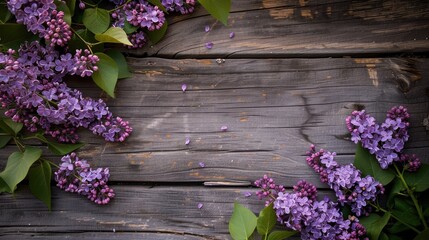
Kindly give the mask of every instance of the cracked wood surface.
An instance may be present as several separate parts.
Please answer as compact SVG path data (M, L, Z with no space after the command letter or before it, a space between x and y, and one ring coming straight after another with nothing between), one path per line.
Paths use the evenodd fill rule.
M354 109L363 107L381 122L390 106L402 104L408 107L412 116L411 120L410 139L406 146L408 152L417 154L423 159L429 159L429 137L421 123L428 115L429 63L427 59L388 58L394 54L408 53L425 54L429 50L429 3L422 1L390 0L386 1L296 0L234 0L228 27L220 26L201 7L191 16L169 17L170 26L165 39L155 46L128 53L134 56L153 56L149 58L127 58L134 76L119 82L115 99L109 99L108 104L113 112L131 122L134 132L127 142L119 144L107 143L83 130L81 137L87 144L78 154L97 166L110 168L112 184L117 196L110 205L99 207L76 195L63 192L53 187L53 208L50 213L44 205L33 197L25 186L20 186L15 195L0 195L0 239L144 239L165 240L229 239L227 223L235 200L258 212L264 205L254 197L245 198L243 192L256 192L249 184L266 173L289 187L304 178L321 188L326 187L306 164L304 155L310 144L338 153L337 160L343 163L352 163L355 145L347 140L344 118ZM90 82L70 82L71 86L79 88L89 97L106 97ZM6 159L15 148L9 146L0 152L0 159ZM208 51L203 45L209 41L214 42L214 48ZM216 62L217 57L228 58L221 65ZM327 58L348 55L362 58ZM231 30L237 34L234 39L227 38ZM205 24L213 27L209 33L204 32ZM180 86L184 83L189 86L184 94ZM186 136L191 138L191 145L185 146ZM222 125L228 125L227 133L220 130ZM0 161L0 169L4 169L5 161ZM202 210L197 208L198 203L204 203ZM54 161L59 162L58 157L48 156ZM204 162L206 167L201 168L198 162Z

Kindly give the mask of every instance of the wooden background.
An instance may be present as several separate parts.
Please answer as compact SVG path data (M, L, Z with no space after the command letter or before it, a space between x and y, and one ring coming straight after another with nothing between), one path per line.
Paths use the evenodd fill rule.
M256 192L251 183L266 173L289 187L301 179L307 179L318 187L325 188L305 162L305 153L311 144L338 153L338 160L343 163L353 162L355 145L347 139L344 119L352 111L363 107L380 121L384 120L385 112L394 105L405 104L411 114L410 140L406 146L407 152L418 154L426 163L429 156L429 136L422 123L429 113L429 61L426 57L429 49L429 3L425 1L392 0L388 1L234 0L227 28L217 22L200 7L190 16L170 16L167 36L159 44L127 53L133 77L119 81L116 99L109 99L108 104L114 113L130 121L134 130L127 142L119 144L107 143L83 130L82 139L88 144L78 153L94 165L111 169L111 185L118 195L108 206L98 206L77 195L63 192L53 186L53 209L49 212L44 205L33 197L25 185L21 185L15 195L0 195L0 239L229 239L227 225L235 200L258 212L264 204L254 196L244 197L245 192ZM104 97L92 83L71 82L71 86L79 87L88 96ZM16 149L10 145L0 152L0 169L4 167L7 156ZM214 42L214 49L205 49L205 42ZM185 94L180 90L183 83L189 85ZM210 32L204 32L205 25L213 26ZM220 130L222 125L228 126L227 133ZM188 136L192 142L187 146L184 141ZM232 40L228 36L232 30L236 35ZM205 168L199 167L199 162L205 162ZM203 208L197 208L198 203L203 203Z

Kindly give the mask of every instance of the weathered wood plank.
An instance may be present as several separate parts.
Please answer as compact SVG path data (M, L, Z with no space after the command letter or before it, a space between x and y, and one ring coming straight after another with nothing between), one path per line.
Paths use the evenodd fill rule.
M422 124L423 119L428 116L429 102L425 93L429 86L429 61L423 60L414 67L421 72L422 79L406 95L399 90L395 78L401 74L391 61L406 65L397 59L240 59L228 60L222 64L218 64L213 60L169 60L153 58L137 59L128 59L135 75L131 78L120 81L117 93L118 98L108 102L113 112L130 120L135 131L127 142L118 144L107 143L87 132L83 132L84 140L88 143L79 154L97 165L110 167L112 182L229 182L242 186L250 183L267 172L289 186L304 178L310 179L321 187L318 178L306 164L304 155L311 143L337 153L339 162L352 163L355 145L343 137L346 132L344 120L357 103L363 105L379 119L383 119L387 110L394 105L405 104L412 113L410 134L411 138L407 146L408 151L418 154L422 159L429 159L429 138ZM90 95L96 96L100 93L95 87L89 84L82 88L82 83L73 82ZM12 148L0 151L1 159L6 159ZM188 89L184 94L181 90L181 83L188 83ZM230 127L226 133L219 130L222 124ZM186 136L191 138L191 145L185 146ZM201 168L198 162L204 162L207 167ZM6 162L0 161L3 167Z
M356 1L308 0L304 1L300 0L234 0L227 28L212 18L203 8L199 7L193 15L187 16L178 16L170 18L170 27L165 38L158 44L136 51L129 52L133 54L173 58L196 58L219 57L237 58L246 57L277 57L334 56L397 53L406 52L427 52L429 48L429 1L390 0L384 1L376 0ZM214 42L213 50L204 48L206 42ZM205 24L213 27L209 34L204 31ZM236 33L235 38L229 39L228 35L232 31Z
M56 239L60 238L81 239L189 239L228 239L228 222L233 209L233 202L236 200L249 207L255 212L259 212L263 207L263 203L254 196L247 198L242 194L250 190L246 188L217 188L195 187L157 187L133 186L114 186L117 196L108 206L98 206L75 194L63 192L57 189L53 189L53 208L51 213L42 203L35 199L25 187L14 196L7 194L0 195L0 239ZM197 203L204 203L203 209L198 209Z

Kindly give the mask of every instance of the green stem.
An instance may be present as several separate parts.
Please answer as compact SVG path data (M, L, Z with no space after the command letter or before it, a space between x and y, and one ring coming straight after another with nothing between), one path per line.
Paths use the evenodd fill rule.
M127 0L126 2L119 6L115 8L108 11L109 13L117 10L122 8L132 0Z
M86 5L93 7L97 7L97 5L93 4L91 4L82 0L82 2Z
M392 217L398 221L399 222L403 224L417 233L418 233L422 232L420 231L414 227L403 221L399 218L393 214L379 206L374 204L370 202L368 202L372 207L376 208L376 210L382 211L384 213L390 213L391 217Z
M13 136L7 133L0 133L0 136Z
M398 167L394 164L393 164L398 176L400 179L403 185L406 189L408 194L412 200L414 204L420 219L421 220L423 224L425 229L428 229L428 226L425 220L422 210L419 205L418 201L414 195L412 190L409 187L404 178L402 173L399 171Z
M16 137L13 138L16 145L17 145L21 152L24 152L25 151L25 147L23 143L21 143L19 139Z
M73 33L85 44L91 53L92 55L93 53L91 46L95 45L92 43L87 42L87 41L80 36L73 28L70 28Z

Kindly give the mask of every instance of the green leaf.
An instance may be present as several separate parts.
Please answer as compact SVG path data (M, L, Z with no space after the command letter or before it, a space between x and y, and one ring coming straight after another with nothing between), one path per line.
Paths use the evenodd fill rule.
M81 147L85 145L84 143L68 144L64 144L53 142L48 142L48 146L49 150L55 154L60 155L65 155L72 152Z
M20 132L23 127L23 124L21 123L14 122L12 119L8 118L1 118L0 121L0 127L3 131L12 135L15 136Z
M401 197L400 199L399 197L394 199L394 206L391 210L392 214L394 215L403 221L413 226L419 226L420 224L420 220L417 212L413 203L410 199Z
M137 31L139 27L137 26L132 25L127 21L125 19L124 23L124 27L123 30L127 33L125 34L130 34L135 32Z
M69 52L75 53L73 52L78 49L86 49L87 47L85 43L78 37L77 38L76 33L82 38L86 41L90 43L94 43L97 42L93 33L87 29L79 29L73 35L71 39L68 43L69 48ZM97 44L92 47L93 52L100 52L104 51L104 44Z
M50 163L46 161L42 161L41 164L35 167L31 168L28 173L29 182L29 186L31 191L33 195L42 201L46 204L49 210L51 210L51 173L52 175Z
M428 240L429 238L429 228L424 230L413 239L415 240Z
M11 193L13 192L3 180L0 176L0 193L7 192L7 193Z
M256 227L257 223L257 218L253 212L238 203L234 203L234 209L233 213L229 222L229 230L231 237L235 240L247 240L253 233Z
M367 231L367 235L368 235L370 239L378 239L382 230L388 222L390 218L390 212L386 213L381 217L378 215L374 213L366 217L361 217L359 220L361 224L365 227Z
M0 149L5 147L12 138L11 136L0 136Z
M158 6L158 8L164 12L167 12L166 8L163 6L160 0L147 0L148 2L156 6Z
M64 2L56 0L55 3L56 6L58 11L63 11L64 13L64 20L70 27L72 23L71 17L72 15L70 10L67 4Z
M405 189L402 183L399 179L395 179L393 182L392 186L389 192L387 202L388 207L391 208L394 206L394 200L397 195Z
M408 226L405 225L400 222L395 222L388 230L389 232L394 234L399 233L410 230L408 227Z
M12 191L16 188L16 185L22 181L26 176L32 164L39 159L42 153L40 149L32 147L26 147L25 152L15 152L10 155L5 169L4 171L0 173L0 176L7 185Z
M417 192L423 192L429 188L429 164L422 164L418 171L413 173L407 172L404 173L404 177L408 185Z
M110 16L108 11L104 9L100 8L86 8L84 12L82 21L85 26L92 32L96 34L102 33L106 31L108 28L110 24Z
M228 17L231 6L231 0L198 0L199 2L212 16L220 21L226 26L227 24Z
M5 1L0 1L0 24L3 24L7 22L12 16L12 15L8 9Z
M394 178L395 176L394 172L390 169L382 169L379 164L375 156L371 154L368 150L363 148L359 143L357 146L354 163L353 163L355 167L362 171L363 175L370 175L372 176L381 183L381 184L386 185L391 182Z
M392 234L388 234L388 239L391 240L402 240L402 238L397 236L397 235Z
M71 16L73 16L75 12L76 2L76 0L67 0L66 3L70 11Z
M152 44L156 44L157 43L165 36L168 26L167 22L164 22L164 23L160 29L152 31L147 31L146 33L148 36Z
M298 231L274 231L269 235L268 240L281 240L286 239L298 233L296 232Z
M118 27L110 27L107 31L101 34L97 34L95 35L95 39L101 42L110 43L121 43L127 45L132 46L132 44L128 39L127 35L123 29Z
M105 52L105 54L106 54L112 58L116 63L118 67L118 79L127 78L132 76L133 75L129 72L128 65L124 56L119 50L115 49L110 49Z
M389 240L389 238L387 234L383 232L382 231L378 240Z
M118 67L116 63L112 58L107 55L103 53L96 53L100 60L97 64L98 68L98 71L94 72L92 76L92 77L94 81L98 86L112 97L114 98L115 97L114 92L118 78L118 71L119 73Z
M276 221L277 217L275 212L273 208L273 204L270 204L270 205L266 207L262 210L261 211L257 220L257 229L258 233L266 238L276 224Z
M27 31L27 29L25 25L12 23L7 23L3 24L0 24L0 45L2 45L6 49L10 48L14 49L18 49L21 44L26 41L31 41L29 40L37 39L38 37Z

